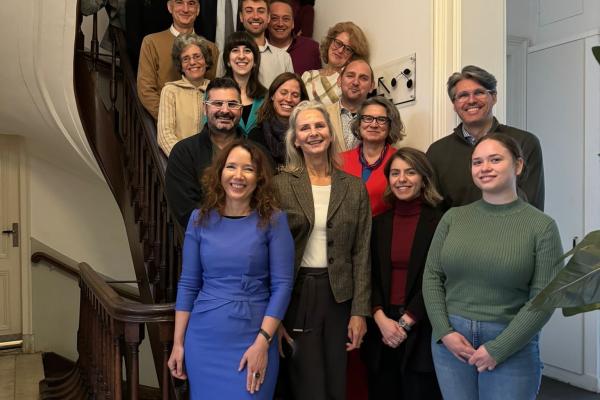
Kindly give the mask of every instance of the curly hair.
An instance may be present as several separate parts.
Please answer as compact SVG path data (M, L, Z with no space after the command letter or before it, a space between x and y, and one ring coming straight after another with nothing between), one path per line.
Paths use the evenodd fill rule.
M371 105L377 105L382 107L386 110L386 115L390 120L388 134L386 138L386 142L392 145L399 143L405 136L405 127L403 123L398 110L392 102L382 96L375 96L370 98L369 98L363 102L358 112L357 116L351 124L351 131L358 139L362 140L362 137L360 133L361 121L361 117L365 108Z
M196 45L200 50L204 58L207 72L213 64L212 54L208 46L206 39L192 32L193 33L181 34L174 40L171 56L176 70L183 74L181 59L180 60L181 54L189 45Z
M221 179L222 173L230 153L235 147L241 147L250 153L252 162L256 171L256 187L251 196L250 203L250 208L257 211L259 218L259 227L266 227L270 223L273 213L277 210L279 206L272 182L272 171L268 159L262 150L254 143L246 139L238 139L233 141L223 148L219 154L205 170L201 179L202 190L204 195L198 218L197 223L201 224L207 221L207 217L213 208L223 217L227 199L225 191L221 183Z
M257 120L258 123L262 123L263 121L270 120L276 116L276 113L273 104L273 97L281 85L291 80L295 80L298 84L300 89L300 101L308 100L309 98L304 82L298 75L292 72L283 72L274 79L270 86L265 100L258 111Z
M358 58L366 60L368 63L370 56L370 50L368 41L362 29L352 22L340 22L329 28L327 34L320 43L320 52L321 58L324 64L329 64L328 54L329 48L334 38L341 33L346 32L350 38L350 44L354 52L351 58L352 60Z

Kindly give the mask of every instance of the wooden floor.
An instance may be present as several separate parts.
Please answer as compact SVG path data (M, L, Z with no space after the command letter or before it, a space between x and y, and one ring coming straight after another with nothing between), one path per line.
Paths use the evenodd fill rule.
M19 351L14 350L12 351L0 351L0 400L38 400L39 388L38 384L44 377L41 353L29 354L23 354ZM544 377L542 381L540 393L537 400L600 400L600 394L588 392L560 382Z
M39 396L39 382L44 376L41 353L27 354L23 354L19 351L2 351L0 354L0 400L37 400Z

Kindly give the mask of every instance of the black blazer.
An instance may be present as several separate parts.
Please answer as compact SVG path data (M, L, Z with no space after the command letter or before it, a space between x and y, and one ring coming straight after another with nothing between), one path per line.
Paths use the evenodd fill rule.
M422 282L423 272L430 244L438 223L442 215L440 210L423 204L420 216L416 228L408 269L406 288L406 309L419 320L409 334L405 344L406 348L402 362L403 370L408 367L412 370L422 372L433 372L434 368L431 353L431 326L427 316L422 293ZM372 307L382 306L387 316L390 308L391 262L392 235L394 211L391 209L373 219L371 242L372 276ZM380 331L373 319L369 319L368 333L363 346L363 357L368 367L373 371L378 371L383 345Z

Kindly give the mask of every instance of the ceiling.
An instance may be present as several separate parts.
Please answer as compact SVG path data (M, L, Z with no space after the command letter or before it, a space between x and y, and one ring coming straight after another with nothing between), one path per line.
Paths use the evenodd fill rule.
M0 8L0 78L0 134L10 134L24 137L28 154L34 157L39 157L79 174L102 176L84 134L75 99L73 80L73 59L77 0L20 0L16 1L5 1Z

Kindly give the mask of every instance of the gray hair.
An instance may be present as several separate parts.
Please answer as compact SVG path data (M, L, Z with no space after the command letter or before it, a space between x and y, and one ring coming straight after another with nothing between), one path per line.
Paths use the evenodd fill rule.
M459 72L452 73L447 82L447 92L451 100L454 101L455 91L455 87L461 80L468 79L475 81L493 94L497 94L497 81L494 75L479 67L472 65L467 65Z
M171 55L175 68L181 73L183 73L181 61L180 57L182 52L190 45L194 45L198 46L204 58L207 72L213 65L212 54L208 47L206 39L192 32L193 33L181 34L176 37L173 46Z
M332 173L334 168L338 168L339 164L337 157L335 142L336 138L333 127L328 113L325 107L321 102L314 100L310 101L306 100L299 103L293 110L289 119L289 126L285 136L286 162L282 169L284 172L300 172L304 170L305 166L304 156L302 150L295 146L296 136L296 124L298 116L301 112L308 110L318 110L323 116L328 127L331 140L330 146L327 151L328 163L328 172Z
M360 120L364 110L367 106L376 105L383 107L385 109L386 115L390 120L389 130L386 138L386 142L392 145L402 141L405 136L405 127L401 119L399 111L391 101L381 96L375 96L370 98L369 98L363 102L358 112L357 116L352 123L351 128L352 133L359 139L362 140L360 132L361 121Z

